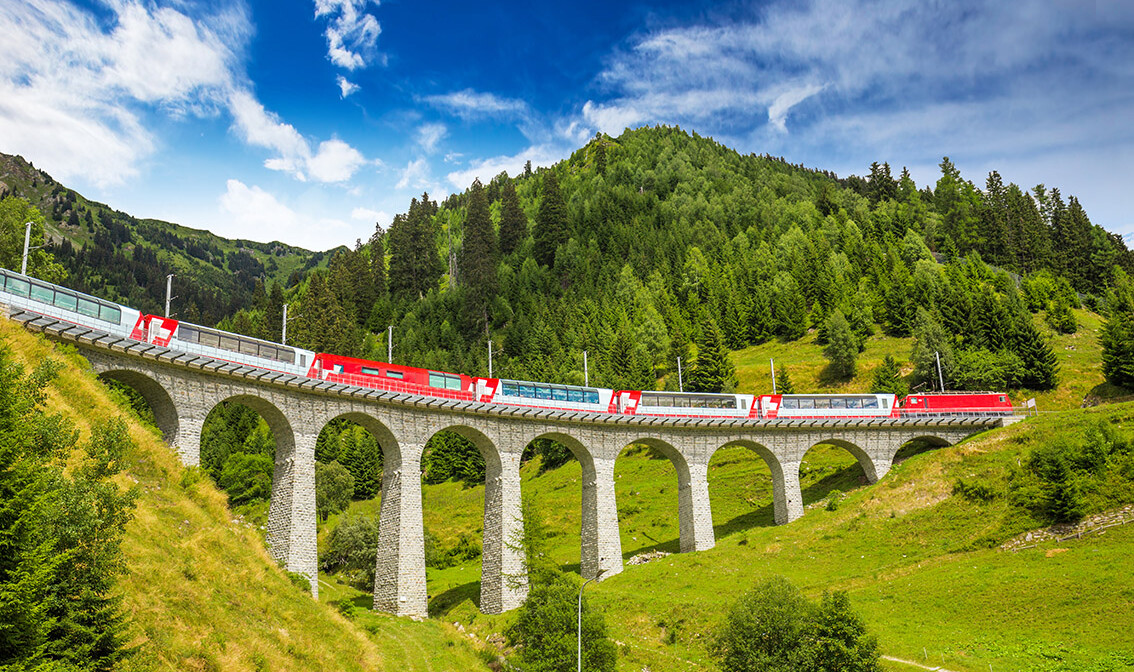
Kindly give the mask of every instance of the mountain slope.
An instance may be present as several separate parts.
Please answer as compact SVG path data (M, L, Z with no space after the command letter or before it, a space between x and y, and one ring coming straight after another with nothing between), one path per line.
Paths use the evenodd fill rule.
M180 670L422 670L478 669L478 655L438 621L422 623L374 615L366 632L292 583L269 557L258 532L232 518L225 498L200 471L181 467L174 453L162 444L156 430L144 426L96 380L73 349L52 344L0 318L0 336L25 366L49 356L65 363L59 377L50 387L47 409L70 417L85 434L94 419L118 414L126 418L136 447L128 457L124 481L141 489L133 523L129 523L123 546L128 570L119 585L134 626L134 641L140 650L131 663L133 669Z

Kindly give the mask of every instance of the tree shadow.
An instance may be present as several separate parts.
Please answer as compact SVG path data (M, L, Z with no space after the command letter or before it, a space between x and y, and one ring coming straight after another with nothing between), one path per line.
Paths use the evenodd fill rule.
M444 615L460 604L467 600L471 601L479 611L480 607L479 600L481 587L480 580L455 586L428 600L428 613L430 617Z
M926 440L915 439L905 444L898 450L893 459L892 465L897 465L917 455L939 449L943 447Z
M847 492L867 484L867 479L861 465L856 462L854 465L845 467L837 470L802 490L801 494L804 507L813 503L826 499L832 491Z
M718 525L714 525L714 538L719 540L726 536L758 527L771 527L775 526L774 517L774 504L770 502L750 512L737 516L726 522Z
M828 363L820 372L818 376L818 382L823 386L835 386L842 385L850 381L853 377L846 377L838 375L832 364Z
M625 551L622 555L624 561L628 560L635 556L653 552L660 551L672 554L676 554L680 552L680 538L676 538L669 540L655 543L649 546L641 547L633 551Z

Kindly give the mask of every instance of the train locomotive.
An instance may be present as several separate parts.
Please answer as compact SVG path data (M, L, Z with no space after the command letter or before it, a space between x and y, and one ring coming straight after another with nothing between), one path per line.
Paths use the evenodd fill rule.
M665 417L777 419L872 418L915 418L945 416L1006 416L1015 412L1007 394L992 392L913 393L899 400L894 394L796 394L788 395L720 394L626 390L469 376L311 351L146 313L0 268L0 303L118 336L232 363L356 386L418 395L505 405L595 413Z

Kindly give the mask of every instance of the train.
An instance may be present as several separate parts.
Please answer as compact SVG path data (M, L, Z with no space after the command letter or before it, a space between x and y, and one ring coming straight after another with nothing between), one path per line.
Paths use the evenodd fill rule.
M797 419L908 418L951 416L1007 416L1015 412L1008 394L995 392L954 392L912 393L900 399L893 394L726 394L614 389L473 376L317 352L198 325L168 317L146 314L134 309L0 268L0 303L129 339L241 365L361 387L411 394L485 403L601 414L699 418Z

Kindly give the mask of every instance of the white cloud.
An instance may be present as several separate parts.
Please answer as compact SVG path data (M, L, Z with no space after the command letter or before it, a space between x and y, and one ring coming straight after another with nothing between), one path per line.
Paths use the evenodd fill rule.
M444 124L436 123L428 123L420 126L417 130L417 142L426 153L433 153L436 149L439 142L446 137L448 130Z
M406 167L401 173L401 177L394 187L399 190L409 188L437 193L442 189L432 177L427 160L423 156L409 162Z
M281 202L273 195L254 185L250 187L235 179L228 179L226 186L226 191L219 199L220 212L225 218L223 229L227 236L261 242L282 241L314 250L328 249L343 240L350 240L350 226L343 221L331 218L313 217L300 213Z
M328 57L336 66L349 70L366 67L369 60L375 58L377 41L381 31L380 25L374 16L365 12L371 0L315 0L315 18L327 18L328 24L324 32L328 45Z
M337 79L341 94L341 97L344 99L348 97L359 90L360 90L360 86L346 79L344 76L340 75Z
M74 5L44 0L0 3L0 145L6 151L24 154L62 180L82 176L101 186L119 184L138 173L138 163L153 151L157 143L145 122L146 113L154 107L174 116L215 114L221 109L252 27L240 6L194 19L172 8L155 7L139 2L120 0L110 4L115 20L106 24Z
M612 135L619 135L626 128L635 126L646 119L646 115L639 111L631 104L614 104L606 105L598 104L588 100L583 107L583 117L591 124L604 133Z
M461 91L440 95L428 96L422 99L427 103L435 107L449 112L465 119L473 119L495 117L522 117L528 113L528 105L522 100L499 97L491 93L483 92L477 92L471 89L466 89Z
M820 85L809 85L793 86L775 96L772 102L768 107L768 121L774 129L782 133L787 133L786 120L787 116L791 109L805 100L819 93L824 87Z
M359 168L367 163L366 159L354 148L338 139L333 139L320 143L318 152L307 161L307 168L311 176L316 180L322 182L342 182L350 179Z
M384 211L371 209L360 207L356 207L351 212L350 216L352 220L361 221L376 224L386 229L392 221L392 217Z
M469 168L448 173L447 179L457 190L464 190L472 184L473 180L479 178L484 184L505 170L511 177L522 173L526 163L530 160L533 169L539 166L549 166L569 155L571 150L568 146L550 145L530 146L515 155L494 157L473 162Z

